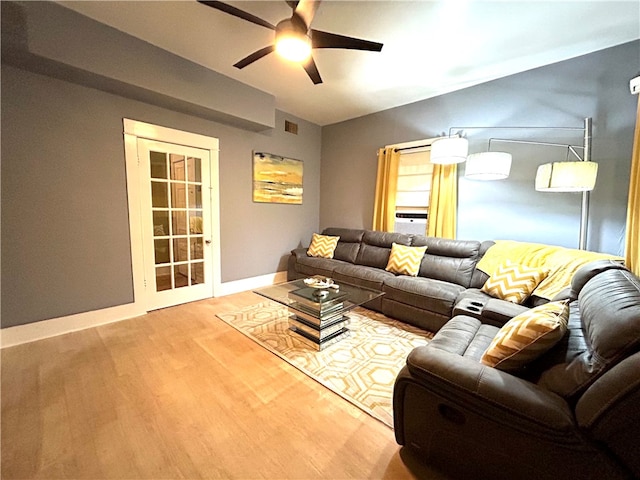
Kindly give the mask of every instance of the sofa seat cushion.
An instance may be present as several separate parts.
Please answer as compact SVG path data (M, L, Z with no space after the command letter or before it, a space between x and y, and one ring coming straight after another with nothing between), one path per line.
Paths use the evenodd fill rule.
M392 300L443 315L450 316L457 299L466 288L459 285L437 280L419 277L398 276L386 280L383 289L386 299Z
M301 274L310 276L317 275L332 277L334 269L341 265L350 265L347 263L339 260L316 257L310 257L306 256L298 256L297 266L296 270Z
M344 282L371 289L382 291L383 282L394 278L393 274L384 270L372 267L358 266L342 262L333 270L333 279Z
M484 352L488 347L499 330L497 327L485 324L476 318L460 315L453 318L440 329L429 343L429 348L437 348L451 353L470 358L479 362Z

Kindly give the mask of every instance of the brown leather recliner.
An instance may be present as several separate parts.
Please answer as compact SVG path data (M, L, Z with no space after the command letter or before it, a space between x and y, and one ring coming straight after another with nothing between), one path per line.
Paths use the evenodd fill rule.
M640 279L619 264L599 260L584 267L573 277L571 308L568 331L560 343L518 374L508 373L482 364L479 359L499 329L474 318L463 316L454 317L439 331L428 345L414 349L407 358L407 364L397 377L394 392L394 422L397 442L416 453L429 464L455 478L554 479L601 479L640 478Z

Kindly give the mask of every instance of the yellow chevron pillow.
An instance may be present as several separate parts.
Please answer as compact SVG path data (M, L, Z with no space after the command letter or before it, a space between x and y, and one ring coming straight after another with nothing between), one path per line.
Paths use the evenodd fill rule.
M520 304L528 298L538 285L548 275L548 270L530 267L511 263L509 260L500 265L484 284L481 291L497 298L515 303Z
M567 329L567 324L569 316L569 308L567 300L559 302L550 302L522 313L508 321L499 331L481 358L483 364L506 371L517 371L550 349L561 340Z
M413 247L401 245L394 242L392 243L392 247L386 270L393 273L411 276L417 276L420 268L421 262L427 248L426 246Z
M334 236L322 235L313 233L311 244L307 251L307 255L312 257L333 258L335 249L340 238L339 236Z

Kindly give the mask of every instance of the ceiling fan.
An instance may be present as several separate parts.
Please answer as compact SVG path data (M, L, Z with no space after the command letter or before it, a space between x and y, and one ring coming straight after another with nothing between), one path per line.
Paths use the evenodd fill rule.
M309 27L322 0L314 0L286 1L293 9L292 16L281 21L275 26L258 17L223 2L210 0L196 0L201 4L211 7L258 25L271 29L275 31L275 43L259 50L251 54L233 65L240 70L274 51L289 59L300 62L314 84L321 84L322 80L314 60L311 54L311 49L324 48L350 49L380 52L384 44L317 30Z

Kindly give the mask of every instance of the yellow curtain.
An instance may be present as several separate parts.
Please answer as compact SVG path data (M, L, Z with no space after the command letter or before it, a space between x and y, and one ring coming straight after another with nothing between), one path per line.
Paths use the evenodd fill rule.
M400 154L392 148L380 149L378 152L378 166L376 187L374 208L373 227L374 230L393 232L395 224L395 215L397 183Z
M640 277L640 98L639 96L633 148L628 201L626 232L626 264L631 271Z
M457 209L457 164L450 165L434 165L427 228L427 235L431 236L454 239L456 238Z

